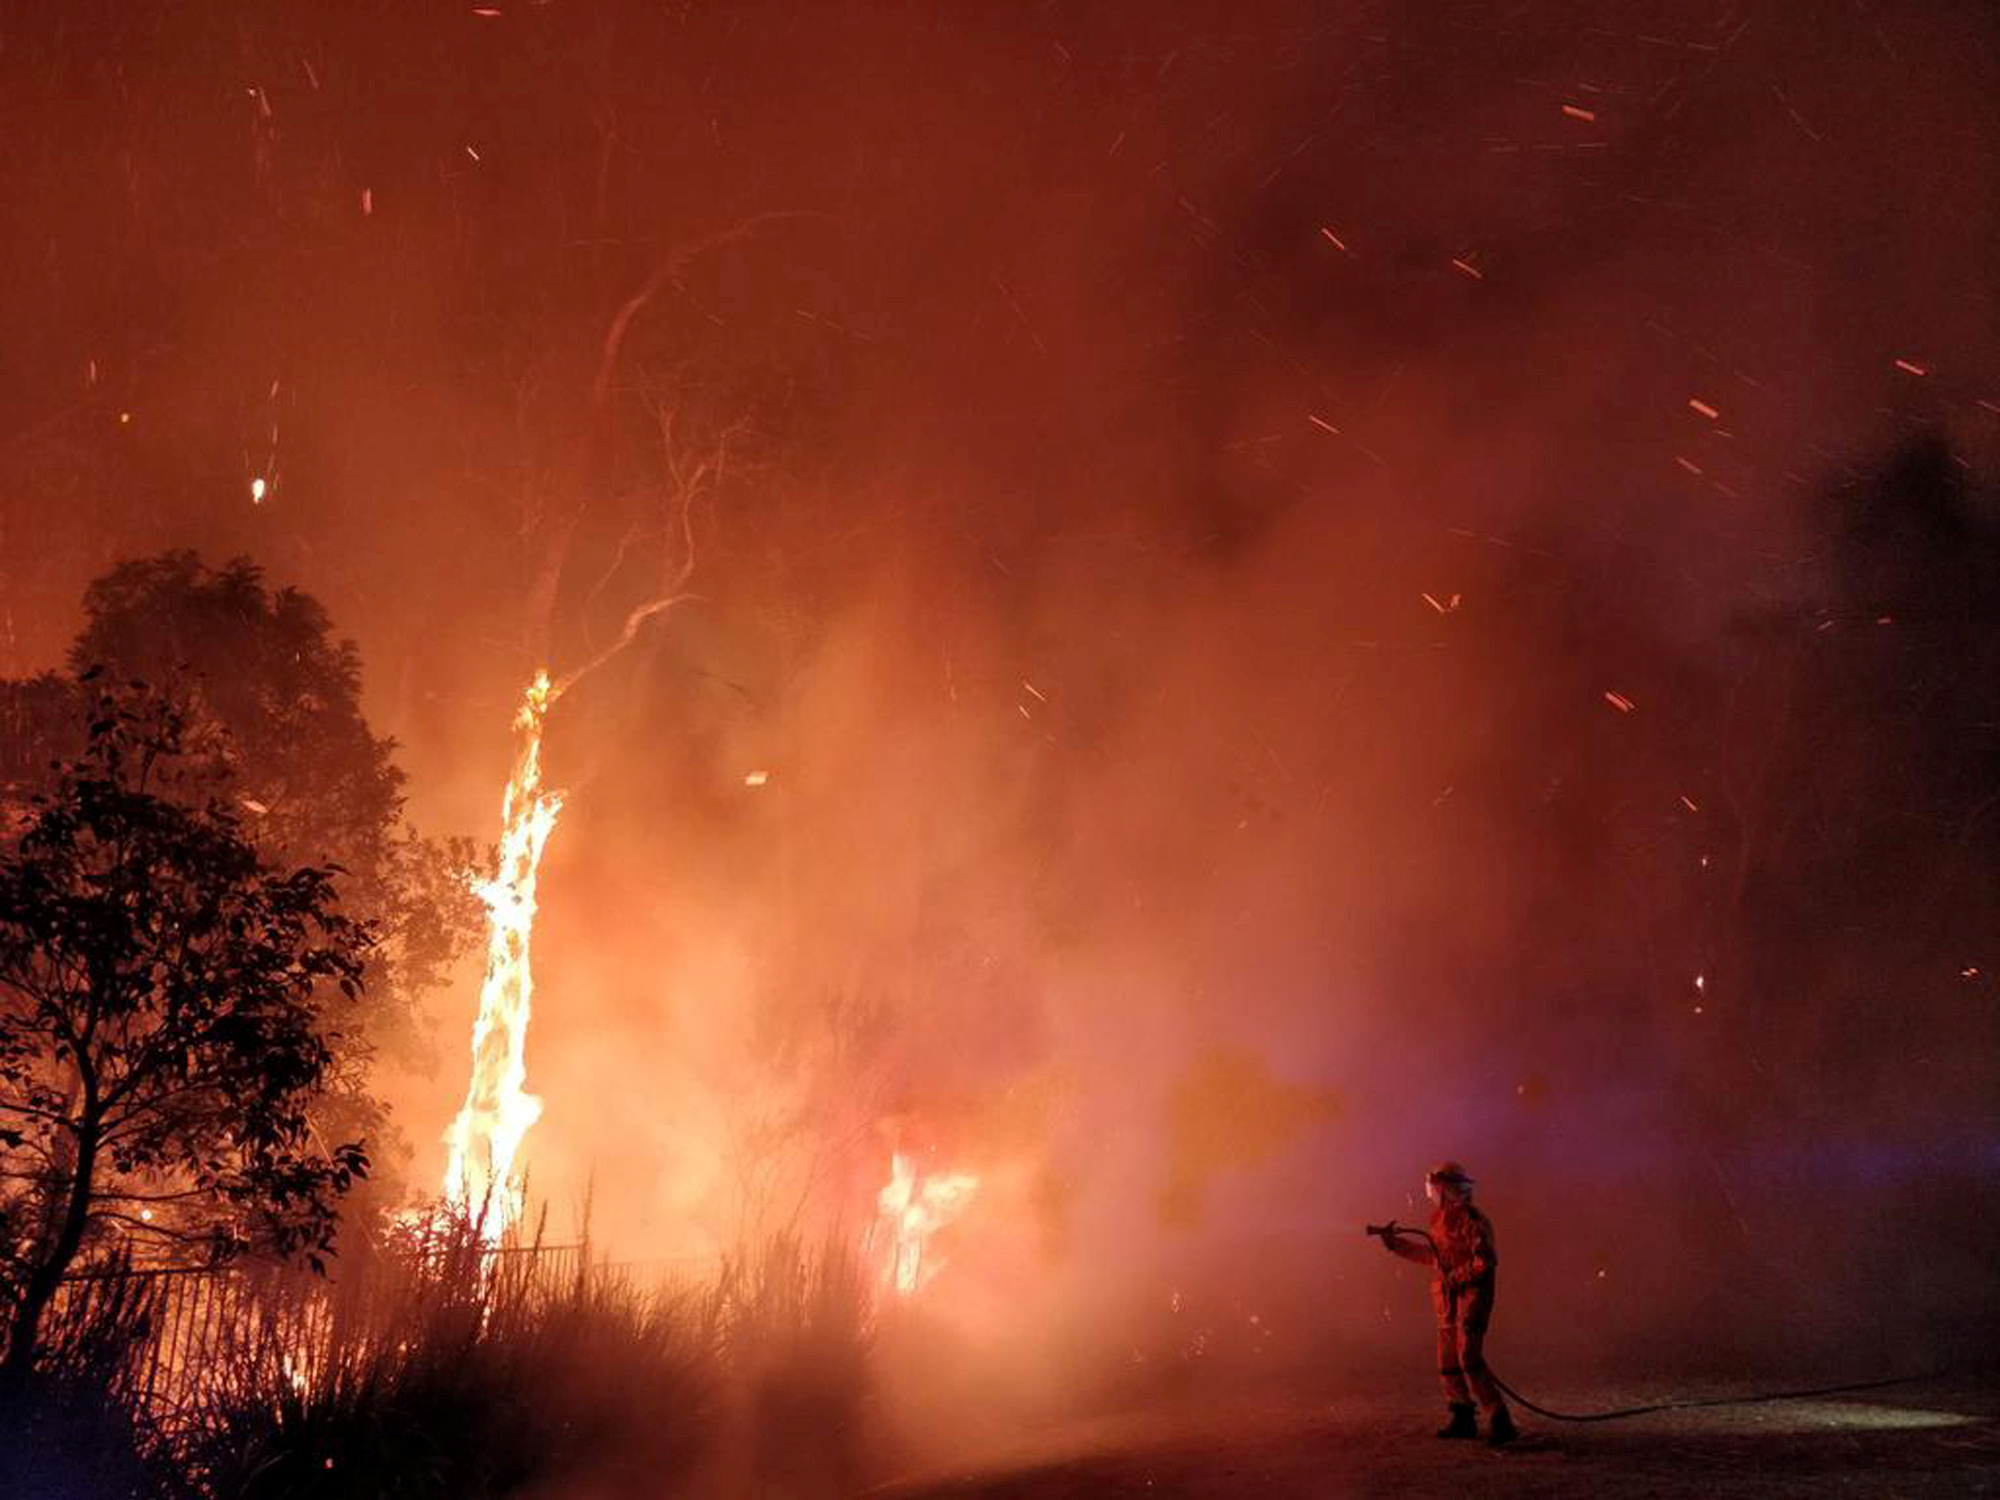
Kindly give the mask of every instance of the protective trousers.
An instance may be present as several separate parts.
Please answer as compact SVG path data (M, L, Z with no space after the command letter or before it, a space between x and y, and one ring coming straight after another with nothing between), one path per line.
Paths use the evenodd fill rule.
M1489 1412L1503 1405L1503 1397L1494 1383L1483 1356L1484 1338L1491 1315L1492 1297L1475 1295L1466 1299L1449 1301L1438 1329L1438 1367L1441 1385L1448 1402L1459 1406L1476 1402Z

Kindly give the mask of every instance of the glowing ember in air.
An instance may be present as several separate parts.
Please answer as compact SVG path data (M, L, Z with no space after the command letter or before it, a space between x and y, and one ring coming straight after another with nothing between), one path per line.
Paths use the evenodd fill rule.
M542 790L541 749L545 716L555 696L546 670L538 671L513 722L521 744L503 802L503 824L498 875L476 887L489 914L489 953L472 1040L472 1072L465 1104L445 1136L451 1152L443 1186L448 1201L484 1214L483 1233L496 1242L520 1212L519 1189L511 1174L521 1142L541 1112L541 1101L525 1092L525 1042L532 1004L531 942L539 863L561 808L561 794Z
M882 1278L884 1286L903 1296L913 1296L943 1268L943 1261L927 1253L929 1238L958 1217L978 1191L979 1178L965 1173L947 1173L920 1177L911 1159L899 1152L892 1156L892 1176L878 1196L878 1219L873 1240L883 1255Z

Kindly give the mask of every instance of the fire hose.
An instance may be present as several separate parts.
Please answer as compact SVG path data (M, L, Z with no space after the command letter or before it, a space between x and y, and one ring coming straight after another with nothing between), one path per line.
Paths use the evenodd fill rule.
M1489 1363L1488 1374L1496 1388L1525 1409L1552 1420L1574 1423L1605 1422L1658 1413L1702 1408L1773 1403L1876 1390L1935 1378L1936 1372L1812 1388L1721 1397L1684 1398L1598 1412L1572 1413L1545 1407L1518 1392L1492 1371ZM1392 1220L1383 1225L1365 1225L1365 1232L1392 1247L1396 1237L1405 1236L1422 1240L1431 1250L1434 1261L1438 1255L1435 1241L1426 1230L1402 1226Z

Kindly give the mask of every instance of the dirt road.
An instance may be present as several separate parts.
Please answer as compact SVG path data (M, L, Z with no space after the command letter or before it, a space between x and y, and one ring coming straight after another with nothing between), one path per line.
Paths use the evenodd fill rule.
M1078 1424L943 1472L914 1476L867 1492L871 1500L1108 1500L1113 1497L1299 1500L1354 1496L1459 1497L1655 1497L1659 1500L1742 1500L1778 1496L1895 1498L2000 1495L2000 1387L1937 1382L1846 1397L1675 1413L1582 1427L1523 1417L1524 1439L1499 1453L1478 1444L1437 1442L1430 1434L1437 1414L1422 1404L1373 1398L1272 1401ZM1646 1391L1600 1390L1571 1396L1576 1405L1606 1408L1647 1398Z

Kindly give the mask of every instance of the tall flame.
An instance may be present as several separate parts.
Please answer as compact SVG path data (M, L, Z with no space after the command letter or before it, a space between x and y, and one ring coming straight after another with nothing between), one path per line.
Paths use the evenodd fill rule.
M980 1180L974 1175L954 1172L920 1177L912 1161L900 1151L892 1155L892 1176L878 1194L877 1233L883 1243L883 1284L905 1297L915 1294L942 1269L942 1261L926 1254L931 1236L958 1217L977 1192Z
M520 1144L541 1113L541 1100L525 1092L525 1044L532 1004L531 944L539 863L562 806L561 794L541 788L541 755L544 721L555 694L546 670L537 671L512 725L521 743L504 798L498 873L475 888L487 907L489 926L488 958L471 1045L472 1068L466 1101L446 1135L450 1155L443 1186L447 1200L483 1215L483 1233L496 1242L521 1211L520 1189L512 1173Z

